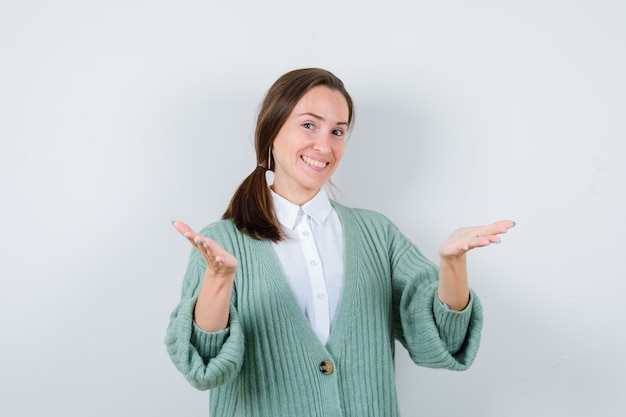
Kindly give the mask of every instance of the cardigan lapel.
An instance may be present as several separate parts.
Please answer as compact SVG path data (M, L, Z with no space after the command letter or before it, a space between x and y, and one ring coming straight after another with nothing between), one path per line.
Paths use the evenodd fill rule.
M346 208L332 200L331 203L337 212L341 223L344 243L344 280L333 327L328 341L327 346L340 344L344 335L349 329L351 318L354 314L358 314L358 301L357 296L359 283L358 282L359 273L358 268L359 263L358 258L359 254L358 247L355 243L348 238L355 235L357 227L356 223Z
M270 272L267 276L277 290L279 295L291 313L291 318L297 328L302 330L302 335L311 346L315 345L326 348L330 345L337 345L349 329L351 318L357 313L359 276L359 246L354 242L349 241L348 237L356 236L358 226L349 212L341 205L331 200L331 204L337 211L342 227L342 231L344 238L344 281L333 326L327 344L324 346L315 333L309 321L301 309L276 254L269 240L257 241L259 254L259 259L267 260L267 267Z
M284 272L284 270L269 240L258 241L259 259L264 259L268 262L267 266L268 270L267 278L276 290L279 296L285 304L286 308L290 313L290 317L288 319L293 321L295 327L301 331L301 335L306 339L306 343L310 346L318 346L325 349L325 347L319 339L301 308Z

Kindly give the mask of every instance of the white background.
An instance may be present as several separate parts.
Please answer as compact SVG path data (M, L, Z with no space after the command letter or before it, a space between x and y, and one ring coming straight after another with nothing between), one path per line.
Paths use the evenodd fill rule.
M208 393L193 390L171 364L162 343L169 316L177 301L190 248L169 225L176 218L198 228L219 218L236 186L256 165L251 141L257 107L270 84L285 71L310 65L327 68L343 79L357 104L356 124L335 182L340 188L336 198L345 204L377 210L387 215L435 261L437 246L454 228L510 218L518 222L501 244L470 253L471 283L483 301L486 317L481 350L472 369L464 373L418 368L400 348L397 360L399 399L404 416L621 416L625 415L624 256L625 211L623 150L626 102L626 3L620 0L432 1L162 1L148 0L68 1L0 1L0 245L0 416L207 416Z

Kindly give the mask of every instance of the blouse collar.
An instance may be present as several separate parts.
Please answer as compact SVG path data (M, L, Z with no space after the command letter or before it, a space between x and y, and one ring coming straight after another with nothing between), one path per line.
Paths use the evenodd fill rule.
M303 205L299 206L293 203L271 190L276 215L279 222L285 227L290 230L294 229L300 217L305 214L318 224L324 223L331 212L332 208L329 198L323 187L319 192L310 200Z

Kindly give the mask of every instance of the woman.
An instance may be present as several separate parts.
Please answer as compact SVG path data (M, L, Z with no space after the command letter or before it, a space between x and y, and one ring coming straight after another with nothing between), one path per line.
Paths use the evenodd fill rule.
M374 212L349 208L330 200L323 189L341 160L345 145L344 138L354 119L353 103L342 82L327 70L302 68L281 76L268 91L260 110L254 137L258 167L241 183L222 219L197 233L180 221L172 224L194 247L184 280L181 301L172 314L165 342L173 362L195 388L211 390L211 416L398 416L394 374L394 339L406 346L414 362L423 366L461 370L468 369L478 350L482 320L481 304L469 288L466 270L466 251L500 241L498 235L514 225L511 221L456 230L439 248L439 268L428 260L386 217ZM266 169L275 172L271 189L266 182Z

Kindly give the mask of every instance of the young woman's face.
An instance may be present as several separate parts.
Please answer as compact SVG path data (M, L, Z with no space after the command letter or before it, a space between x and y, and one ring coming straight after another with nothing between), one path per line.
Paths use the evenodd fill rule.
M344 137L348 128L349 109L346 100L341 93L323 86L317 86L308 91L297 104L280 130L273 143L272 150L275 165L273 190L278 194L296 204L301 205L314 197L335 171L343 155L345 143Z

